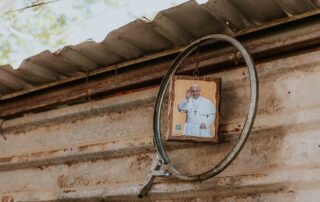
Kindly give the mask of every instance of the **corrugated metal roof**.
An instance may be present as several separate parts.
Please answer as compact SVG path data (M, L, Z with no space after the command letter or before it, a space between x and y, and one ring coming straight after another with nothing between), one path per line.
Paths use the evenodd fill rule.
M178 6L159 12L153 21L145 19L139 19L109 33L105 39L99 43L92 41L86 41L80 44L73 46L67 46L53 53L47 50L24 60L18 69L14 70L10 65L6 65L0 66L0 95L6 94L21 90L28 89L46 83L73 76L74 75L110 65L145 56L150 54L183 46L201 37L209 34L220 33L232 35L251 28L276 20L290 16L294 16L306 12L320 8L320 1L309 0L209 0L207 3L199 5L196 1L191 0Z

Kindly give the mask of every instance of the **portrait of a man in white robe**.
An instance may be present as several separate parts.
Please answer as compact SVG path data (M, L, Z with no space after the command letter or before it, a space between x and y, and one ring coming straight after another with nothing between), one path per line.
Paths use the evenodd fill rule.
M199 77L184 75L174 75L171 79L169 91L168 108L168 126L165 138L166 141L179 142L196 142L219 143L220 100L221 78L210 76L205 76Z
M183 128L183 136L189 136L204 137L209 138L213 136L211 129L211 124L214 123L216 111L216 108L212 101L205 97L201 96L201 87L197 84L193 84L186 92L185 99L181 100L178 106L178 112L186 114L186 119Z

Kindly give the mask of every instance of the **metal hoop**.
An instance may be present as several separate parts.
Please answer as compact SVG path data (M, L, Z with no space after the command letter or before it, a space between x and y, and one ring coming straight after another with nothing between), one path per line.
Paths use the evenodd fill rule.
M192 181L197 180L202 180L210 178L218 174L224 170L236 157L239 153L244 145L249 135L253 125L256 114L257 108L259 91L258 88L258 79L255 66L253 60L250 55L244 47L236 40L231 37L225 35L217 34L209 35L198 40L194 42L188 46L179 54L175 60L171 65L167 73L164 77L161 83L159 91L156 99L156 103L154 113L153 125L154 133L154 140L158 153L162 159L164 164L168 164L167 166L172 174L178 178L184 180ZM218 164L213 168L206 172L202 173L198 175L194 175L190 176L182 174L170 164L170 160L167 155L164 149L161 137L161 131L160 133L161 125L161 111L163 104L163 100L171 78L175 73L182 63L194 50L200 46L211 44L218 41L225 41L231 43L234 47L238 49L242 55L247 66L249 74L250 80L250 102L247 115L246 120L236 144L227 156Z

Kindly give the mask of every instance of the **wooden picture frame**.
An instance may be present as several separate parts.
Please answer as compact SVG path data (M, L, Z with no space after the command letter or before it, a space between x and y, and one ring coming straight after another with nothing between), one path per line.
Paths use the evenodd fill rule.
M169 93L168 120L169 120L168 128L165 140L167 141L194 142L206 142L217 143L219 140L218 134L220 114L220 98L221 78L216 78L209 76L198 77L188 76L174 75L171 80L170 84ZM186 100L186 93L190 88L190 90L188 95L193 94ZM201 122L207 123L205 125ZM194 133L200 133L198 134L192 134Z

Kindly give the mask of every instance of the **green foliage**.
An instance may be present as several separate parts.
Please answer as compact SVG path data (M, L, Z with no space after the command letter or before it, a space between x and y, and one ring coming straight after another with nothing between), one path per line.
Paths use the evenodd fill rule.
M47 0L24 0L22 1L18 1L11 10L12 11L2 14L0 21L0 64L11 64L15 62L11 60L13 54L20 55L25 52L35 53L39 52L39 47L56 48L66 45L66 39L70 32L70 27L81 26L84 20L91 17L93 15L92 8L96 3L103 3L107 6L117 6L117 1L113 0L58 0L58 1L46 4ZM70 7L70 12L62 11L58 9L54 6L63 6L68 2Z
M0 23L0 64L11 64L15 67L19 66L18 62L20 62L24 59L47 49L54 51L68 44L77 37L76 35L79 30L86 32L93 23L100 25L101 21L96 21L100 17L104 18L109 11L114 14L116 10L107 10L111 8L115 8L126 12L126 14L120 17L122 20L129 16L132 20L142 16L140 14L136 15L130 8L139 7L144 10L143 6L139 6L134 0L49 0L12 0L14 6L10 8L10 11L1 14ZM147 9L142 12L149 16L154 17L156 12ZM172 6L176 2L184 0L166 0L172 2ZM117 21L113 15L109 21ZM107 27L111 27L111 23L105 22ZM154 4L155 0L148 3ZM113 23L121 26L121 24Z

